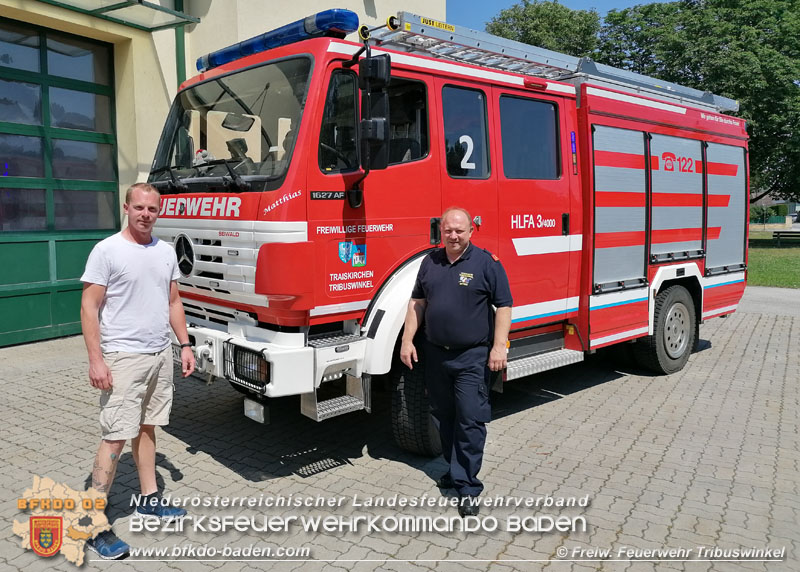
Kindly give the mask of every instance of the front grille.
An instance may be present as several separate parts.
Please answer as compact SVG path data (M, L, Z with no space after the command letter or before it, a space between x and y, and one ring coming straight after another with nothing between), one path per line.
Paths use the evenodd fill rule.
M228 221L161 217L157 223L154 231L158 238L176 244L180 237L186 237L181 248L184 252L186 246L190 246L194 264L184 260L183 273L179 281L183 293L192 293L236 303L262 307L267 303L265 296L255 293L255 282L256 266L260 247L265 243L276 242L302 242L307 240L307 223L303 221Z
M266 385L269 381L270 367L269 363L260 352L239 346L226 341L223 346L224 360L224 374L227 379L262 394Z
M221 247L223 243L219 240L197 239L197 245L202 248L198 248L197 260L221 266L224 261L221 255L216 256L207 254L201 254L207 249L203 249L202 246L206 246ZM223 272L216 272L205 270L197 273L197 276L199 276L216 280L223 280L225 276L224 276Z

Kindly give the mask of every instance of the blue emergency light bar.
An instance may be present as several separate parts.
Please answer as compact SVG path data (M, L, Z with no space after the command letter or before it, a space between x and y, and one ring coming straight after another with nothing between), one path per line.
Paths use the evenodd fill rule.
M329 9L241 42L213 52L199 58L196 63L198 71L203 72L243 57L310 38L325 36L331 36L343 38L348 34L358 29L358 14L346 9Z

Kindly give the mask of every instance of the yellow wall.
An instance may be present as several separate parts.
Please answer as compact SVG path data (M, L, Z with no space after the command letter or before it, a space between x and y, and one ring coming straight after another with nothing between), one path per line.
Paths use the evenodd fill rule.
M166 34L173 39L172 50L174 50L174 32L170 30L154 34L39 2L29 0L4 1L0 5L0 16L25 22L113 44L119 179L121 193L134 182L146 179L164 119L169 108L170 99L165 86L172 85L174 94L175 74L174 51L159 57L156 40L157 36Z

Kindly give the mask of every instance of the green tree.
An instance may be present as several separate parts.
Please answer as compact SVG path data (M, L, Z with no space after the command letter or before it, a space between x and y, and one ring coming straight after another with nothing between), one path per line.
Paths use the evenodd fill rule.
M522 0L522 2L504 10L487 25L487 32L576 56L588 55L600 62L725 96L740 101L740 110L736 115L746 119L750 142L751 202L767 194L789 200L800 200L800 0L682 0L674 2L645 4L608 12L601 27L596 12L574 11L555 2Z
M685 0L666 4L647 4L608 13L601 31L597 59L606 63L736 99L740 104L739 116L748 121L752 202L766 195L790 200L800 198L800 0Z
M597 49L600 26L600 18L596 11L572 10L555 1L539 0L523 0L518 4L503 10L486 25L486 31L495 35L519 41L528 44L579 57L592 54Z

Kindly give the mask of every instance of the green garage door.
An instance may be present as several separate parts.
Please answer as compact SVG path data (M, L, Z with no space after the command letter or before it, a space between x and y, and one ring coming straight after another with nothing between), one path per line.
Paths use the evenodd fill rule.
M109 45L0 18L0 346L60 336L79 332L80 277L87 255L95 243L119 229L119 216L113 88L112 50Z

